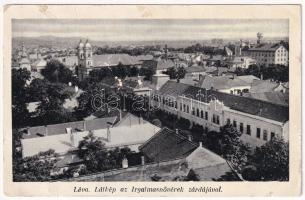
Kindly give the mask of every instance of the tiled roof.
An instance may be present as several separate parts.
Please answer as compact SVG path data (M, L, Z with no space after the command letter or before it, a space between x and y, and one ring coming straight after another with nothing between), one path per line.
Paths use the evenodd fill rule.
M77 131L84 130L94 130L107 128L107 122L114 122L116 119L116 117L108 117L106 118L98 118L93 120L83 121L72 122L66 123L43 126L30 127L28 130L28 134L23 134L23 138L27 139L28 138L32 138L41 137L45 135L51 136L52 135L56 135L65 134L66 132L66 128L73 128L71 129Z
M147 60L152 60L154 56L149 55L131 56L127 54L104 54L102 55L93 55L92 60L93 58L93 66L100 67L115 66L119 64L120 62L124 65L137 65L142 63L142 61ZM57 59L62 62L66 65L69 66L73 66L78 64L78 60L77 56L67 56L63 57L58 57ZM63 62L63 59L65 59L65 62Z
M251 84L251 82L252 84L254 80L259 80L259 78L255 76L251 75L245 75L241 76L238 76L236 77L246 82Z
M142 63L135 57L127 54L104 54L102 55L93 55L93 65L97 67L116 66L120 63L123 65L137 65Z
M203 72L206 70L202 67L198 66L192 66L185 68L185 69L187 73L199 72Z
M168 95L176 97L184 94L184 93L189 87L189 85L185 84L178 84L177 82L173 81L168 81L162 86L158 92L159 94L164 95Z
M243 112L249 114L263 117L269 119L281 122L285 122L289 120L289 107L276 104L252 98L229 94L212 90L206 90L202 88L197 87L175 82L173 81L169 81L160 88L159 93L164 94L170 94L173 96L180 96L184 95L191 98L203 101L208 103L213 97L223 102L225 106L237 111ZM206 97L208 98L197 98L199 91L201 91L201 94L207 94Z
M252 48L250 48L246 51L276 51L280 46L284 46L280 44L261 44L257 46Z
M199 81L199 86L203 88L209 89L213 88L217 90L224 89L229 89L233 87L246 86L250 86L250 84L242 80L237 77L233 78L230 76L211 76L205 75L202 80Z
M279 86L279 83L273 82L274 81L264 80L254 80L251 86L250 91L252 93L258 93L269 92L273 92L275 88Z
M243 95L250 98L259 99L265 101L271 102L277 104L288 106L289 104L289 95L288 93L278 92L264 92L262 93L246 93Z
M158 60L156 67L157 70L164 70L175 66L174 62L172 60L164 59L160 59L162 60Z
M198 79L194 79L193 77L185 77L182 79L180 79L180 82L188 85L194 85L198 84Z
M185 157L191 153L198 145L192 142L191 142L185 137L180 134L174 133L176 132L165 127L140 147L139 146L139 150L151 160L156 162L159 161L164 161Z
M111 140L107 140L107 128L103 128L92 131L94 135L102 140L105 144L106 148L110 148L121 147L132 145L141 145L155 134L159 129L159 128L149 123L144 123L127 127L127 126L116 127L110 128ZM32 156L45 151L52 149L59 154L64 154L78 146L79 142L83 140L84 137L88 135L89 131L82 131L80 132L74 132L74 146L72 142L70 134L65 134L53 135L42 137L38 137L26 139L21 139L23 157Z
M72 56L58 57L57 59L61 62L65 64L65 65L70 67L78 64L78 57L74 55ZM62 61L65 60L65 62Z
M188 167L194 170L194 172L198 175L200 180L216 180L220 178L228 173L233 172L227 161L218 155L207 149L202 147L199 147L189 155L186 159L188 163ZM237 177L236 180L238 180Z

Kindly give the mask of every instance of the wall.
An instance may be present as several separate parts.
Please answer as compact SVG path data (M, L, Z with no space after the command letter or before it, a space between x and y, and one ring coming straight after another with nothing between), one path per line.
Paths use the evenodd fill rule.
M282 46L278 48L275 53L275 64L277 64L288 65L289 59L289 55L288 50L287 50Z
M283 134L283 125L282 123L267 119L252 115L236 111L229 109L225 109L227 110L224 112L224 116L225 124L227 119L231 119L230 120L232 124L234 119L235 120L237 125L237 129L240 130L240 123L243 123L243 133L251 137L246 142L253 146L259 146L267 141L271 140L271 132L274 132L276 136L277 135L281 137ZM250 125L251 129L251 135L247 134L247 125ZM263 136L264 134L264 130L268 131L267 132L267 140L264 140ZM260 138L257 138L256 133L257 135L257 128L260 128Z
M161 98L161 102L151 101L154 106L160 104L159 109L177 115L179 119L181 117L189 120L193 124L197 124L208 128L208 130L219 131L221 126L227 125L227 119L229 119L232 124L234 119L236 122L237 129L240 130L240 123L243 123L243 133L245 133L244 141L248 143L252 146L259 146L263 144L267 141L271 139L271 132L278 136L288 140L288 121L284 125L283 123L253 115L233 110L227 107L221 102L217 100L213 100L208 103L202 102L185 97L180 96L176 98L172 97L173 99L177 99L177 108L166 105L164 105L162 100L163 96ZM251 129L251 135L246 135L247 125L250 125ZM219 118L219 123L213 122L213 115L218 116ZM183 104L185 104L185 107L189 106L189 112L184 112ZM256 137L257 128L260 128L260 138ZM267 135L266 141L264 138L264 130L266 131ZM205 112L208 112L208 116L207 121L205 118ZM195 115L192 114L192 107L195 111ZM199 109L199 118L197 115L197 109ZM203 111L203 119L201 116L201 111Z

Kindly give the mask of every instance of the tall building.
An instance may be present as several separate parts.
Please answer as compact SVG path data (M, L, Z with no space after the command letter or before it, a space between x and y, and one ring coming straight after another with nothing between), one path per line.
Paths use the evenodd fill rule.
M77 48L78 52L78 68L77 73L80 80L84 79L89 73L92 69L93 63L92 55L93 57L92 47L88 40L85 43L85 45L80 39L80 42Z
M251 57L256 60L257 64L260 65L264 65L269 66L275 64L279 64L283 65L288 66L289 62L289 51L281 44L260 44L256 46L243 51L243 55Z
M231 124L239 130L242 134L241 140L253 147L260 146L264 144L272 138L276 136L288 141L289 119L289 108L286 106L251 98L219 92L214 90L209 90L180 83L173 81L168 81L157 91L152 96L152 105L155 106L164 111L175 115L179 118L183 118L189 120L191 126L196 124L201 126L207 131L219 131L221 127L227 124Z

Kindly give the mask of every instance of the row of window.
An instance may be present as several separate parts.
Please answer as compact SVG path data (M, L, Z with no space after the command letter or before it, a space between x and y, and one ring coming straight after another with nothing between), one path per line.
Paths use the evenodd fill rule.
M268 140L268 131L264 129L263 132L263 137L262 139L266 141ZM260 139L261 139L261 128L258 128L257 126L256 133L256 137ZM239 124L239 131L242 133L244 133L244 125L241 121ZM251 125L248 125L247 123L246 128L246 134L251 135ZM233 120L233 124L232 122L233 127L237 128L237 121L235 120ZM270 138L273 138L275 136L275 132L270 132ZM229 118L227 120L227 124L231 124L231 122Z
M280 61L286 61L285 57L284 59L280 58L282 59L277 59L278 63Z
M177 101L175 100L169 99L171 98L165 98L167 99L163 98L163 104L168 106L171 107L178 109L177 108Z
M277 56L280 57L284 57L282 56L286 57L288 55L286 54L279 54L278 52Z
M276 55L273 53L253 53L253 56L256 57L273 57ZM285 53L280 52L282 53L277 53L277 55L278 57L283 56L287 56L289 55L284 52Z
M191 114L199 118L201 118L207 120L208 120L208 111L204 111L198 108L196 109L193 107L192 106ZM163 98L162 101L163 104L169 106L169 107L173 107L177 109L177 101L173 101L172 99L168 98ZM186 113L190 113L190 109L189 105L184 104L180 103L180 111L182 111ZM219 115L213 114L212 118L211 119L212 122L219 125L220 123L220 119ZM158 95L154 95L152 98L156 101L160 102L160 99Z
M199 117L203 119L208 120L208 112L206 111L201 110L197 108L195 112L195 108L193 107L192 106L192 110L191 114L195 116ZM182 111L186 113L189 113L189 105L184 104L180 103L180 111Z

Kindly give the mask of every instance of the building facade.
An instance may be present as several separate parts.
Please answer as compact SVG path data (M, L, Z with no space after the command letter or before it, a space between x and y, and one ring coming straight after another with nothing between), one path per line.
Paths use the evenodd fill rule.
M242 52L242 54L250 57L256 60L257 64L260 65L265 65L267 66L275 64L279 64L283 65L288 66L289 62L289 51L281 44L260 44L252 48L250 48Z
M289 116L288 107L270 103L258 100L219 92L211 90L207 90L200 88L170 81L168 81L162 88L153 95L152 101L152 105L164 111L178 116L178 118L184 118L190 121L191 126L195 124L200 125L207 131L219 131L221 127L229 123L236 127L240 132L244 133L242 139L253 147L262 145L273 137L277 136L283 138L286 142L288 139L288 126Z

